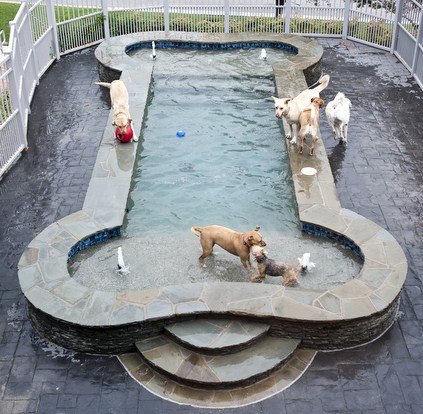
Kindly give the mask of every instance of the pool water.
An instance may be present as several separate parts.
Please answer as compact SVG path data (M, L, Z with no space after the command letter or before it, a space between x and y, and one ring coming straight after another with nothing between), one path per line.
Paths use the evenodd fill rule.
M191 226L222 225L241 232L253 230L259 224L271 258L293 264L306 252L311 252L311 259L317 266L312 272L299 275L299 286L307 288L326 288L348 281L358 274L361 265L352 252L335 243L321 238L306 236L301 233L289 163L280 123L275 118L271 96L275 94L273 79L272 64L285 59L287 51L267 49L267 61L259 59L261 49L242 49L221 52L197 50L159 49L154 64L152 85L138 147L138 154L122 237L88 249L74 257L69 268L71 275L83 285L102 290L132 290L195 282L216 281L248 282L250 276L244 269L239 259L216 246L214 255L206 258L206 268L200 267L198 261L201 251L199 239L190 232ZM130 270L128 274L117 273L117 247L122 247L124 259ZM133 55L139 64L151 59L151 50L139 49ZM281 278L268 277L264 283L281 284ZM179 137L177 131L185 131L185 136Z
M263 232L297 233L299 224L288 159L279 124L274 116L272 96L274 92L272 63L286 59L287 51L272 49L267 52L268 57L266 61L260 59L260 49L244 49L221 51L158 49L154 64L151 94L141 135L138 161L134 175L125 232L129 237L164 232L186 232L194 225L218 224L243 231L253 230L259 224ZM151 59L149 50L139 49L134 56L141 62ZM179 131L185 132L185 137L176 136Z

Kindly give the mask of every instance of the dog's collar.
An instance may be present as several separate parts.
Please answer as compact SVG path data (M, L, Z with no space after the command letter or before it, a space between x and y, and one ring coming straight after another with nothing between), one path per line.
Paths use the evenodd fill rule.
M242 234L242 241L245 246L250 247L251 247L247 242L245 239L244 234Z

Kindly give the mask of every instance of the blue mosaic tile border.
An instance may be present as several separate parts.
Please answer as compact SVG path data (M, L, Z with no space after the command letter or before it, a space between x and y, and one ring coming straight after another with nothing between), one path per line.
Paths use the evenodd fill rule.
M314 224L310 223L301 222L302 226L302 231L307 234L326 238L337 241L340 244L346 248L350 249L363 263L364 261L364 256L359 246L351 240L345 236L341 234L332 231L326 228L318 226Z
M208 43L177 41L159 41L155 41L155 49L166 48L198 49L201 50L228 50L254 48L271 48L284 50L288 50L294 54L298 54L299 49L287 43L265 41L261 42L256 41L252 42L220 43ZM141 42L130 45L125 48L126 53L139 49L152 48L152 41L147 42Z
M71 249L68 254L68 261L74 257L77 253L87 248L106 241L113 237L121 237L121 226L98 232L80 241L74 245Z

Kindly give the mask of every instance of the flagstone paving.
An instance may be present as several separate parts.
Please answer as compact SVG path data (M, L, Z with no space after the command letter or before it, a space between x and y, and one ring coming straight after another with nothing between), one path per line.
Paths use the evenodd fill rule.
M356 212L380 225L396 238L406 253L409 269L400 307L400 316L389 332L373 343L353 350L331 353L318 353L311 366L295 384L270 398L238 410L243 413L316 412L422 412L423 406L421 400L422 313L421 276L423 267L421 250L422 152L418 145L422 137L422 92L395 57L385 52L350 42L321 40L324 50L324 70L331 73L332 81L325 93L324 99L330 99L341 89L353 102L348 147L340 146L333 142L329 129L322 119L321 130L342 206ZM107 95L90 84L97 79L95 60L90 49L63 58L50 69L41 81L34 98L29 127L29 151L0 183L0 206L2 219L0 248L4 259L0 290L1 319L0 380L1 387L0 412L76 412L144 412L208 412L204 410L177 405L154 396L141 388L123 369L114 357L98 357L73 353L50 345L38 337L29 324L25 304L17 281L16 266L19 258L29 241L49 224L81 208L103 130L105 125L95 125L92 119L108 119Z

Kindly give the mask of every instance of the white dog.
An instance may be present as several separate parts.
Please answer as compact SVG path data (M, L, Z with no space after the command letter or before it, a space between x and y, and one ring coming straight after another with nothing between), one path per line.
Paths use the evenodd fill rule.
M102 82L94 82L98 85L106 87L110 89L111 106L113 110L114 118L113 124L116 128L116 137L128 135L126 134L132 130L132 140L136 142L139 141L132 127L132 119L129 112L129 95L126 87L123 81L119 80L115 80L110 83Z
M312 98L320 98L320 92L327 87L330 79L330 75L324 75L318 81L319 85L312 89L307 89L303 91L293 99L289 97L287 98L279 98L273 97L275 104L275 114L278 119L284 118L289 126L290 132L285 138L291 139L290 144L297 144L297 137L300 129L299 118L300 114L310 103ZM292 127L295 126L295 129Z
M351 103L350 99L346 98L344 94L340 92L338 92L334 99L327 104L325 111L328 123L329 123L332 129L334 134L334 138L339 140L343 143L347 144L347 139L348 125L350 117L350 113Z

